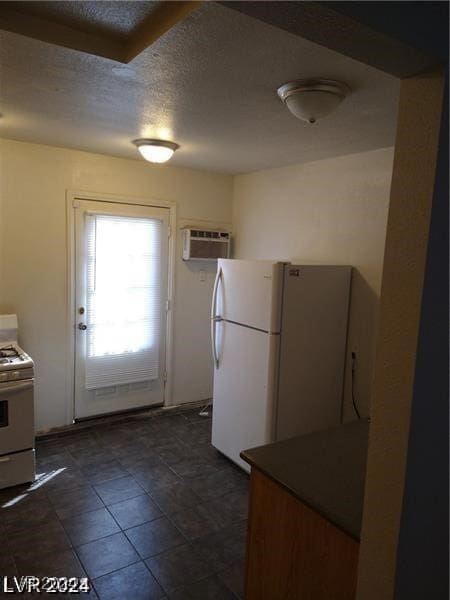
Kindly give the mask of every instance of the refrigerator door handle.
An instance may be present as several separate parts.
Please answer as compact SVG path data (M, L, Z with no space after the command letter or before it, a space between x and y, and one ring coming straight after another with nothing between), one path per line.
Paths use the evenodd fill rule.
M216 312L217 294L220 281L222 277L222 269L223 268L219 267L216 276L213 289L212 301L211 312L211 319L213 319L217 317Z
M211 313L211 336L212 352L214 363L217 369L219 365L219 360L217 352L216 343L216 323L222 320L220 316L216 315L217 294L220 281L222 277L222 269L223 268L219 267L215 280L214 284L212 300Z
M219 366L219 358L217 353L216 342L216 323L222 321L221 317L216 317L211 320L211 334L212 352L214 364L217 369Z

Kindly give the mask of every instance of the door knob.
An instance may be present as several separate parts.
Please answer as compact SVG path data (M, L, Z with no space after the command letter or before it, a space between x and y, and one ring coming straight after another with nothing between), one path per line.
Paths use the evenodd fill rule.
M78 329L83 331L87 329L87 325L83 323L79 323L78 325Z

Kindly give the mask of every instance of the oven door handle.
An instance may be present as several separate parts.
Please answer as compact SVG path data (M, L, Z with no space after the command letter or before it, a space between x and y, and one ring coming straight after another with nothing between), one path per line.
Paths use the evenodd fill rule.
M33 388L34 382L29 380L23 382L19 381L8 384L0 384L0 396L9 393L15 393L23 391Z

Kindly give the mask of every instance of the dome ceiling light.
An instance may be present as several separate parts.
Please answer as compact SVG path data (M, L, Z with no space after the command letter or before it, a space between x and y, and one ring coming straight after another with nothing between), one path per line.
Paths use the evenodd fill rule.
M139 138L131 142L136 146L143 157L146 160L153 163L166 163L180 146L174 142L156 139Z
M325 79L305 79L288 82L277 89L278 95L293 115L300 119L309 123L314 123L319 119L327 115L333 111L351 91L348 85L342 82Z

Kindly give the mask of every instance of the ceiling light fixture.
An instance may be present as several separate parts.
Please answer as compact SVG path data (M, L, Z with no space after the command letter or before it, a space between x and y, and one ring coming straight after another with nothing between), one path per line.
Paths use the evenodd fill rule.
M180 146L174 142L156 139L152 139L140 138L142 139L137 139L132 142L138 149L145 160L154 163L163 163L169 160L173 154Z
M277 94L294 116L309 123L314 123L319 119L331 113L351 91L347 84L337 81L325 79L306 79L288 82L277 89Z

